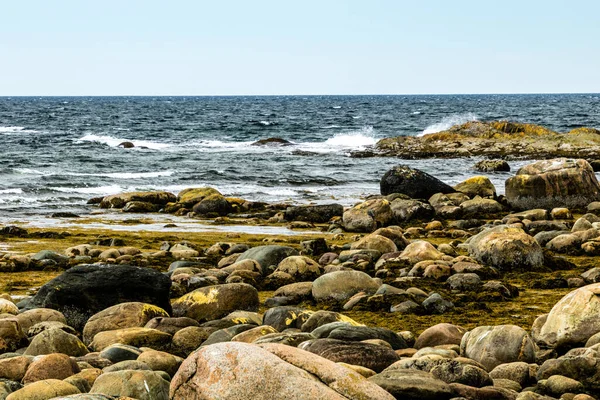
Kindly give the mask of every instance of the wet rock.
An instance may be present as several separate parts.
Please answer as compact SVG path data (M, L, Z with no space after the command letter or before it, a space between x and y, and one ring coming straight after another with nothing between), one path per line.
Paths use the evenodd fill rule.
M323 338L336 339L346 341L353 341L380 340L386 342L391 348L395 350L407 348L408 346L405 340L400 336L394 332L388 329L375 327L370 327L353 325L346 323L338 324L331 329L316 329L311 332L317 338ZM328 325L324 325L322 327L324 328Z
M171 384L171 400L178 400L204 397L209 398L245 399L250 398L260 400L272 399L275 393L280 398L292 398L300 400L318 399L387 400L394 398L376 385L370 383L358 374L332 362L293 347L275 344L268 344L259 346L242 343L224 343L201 349L188 358L182 365Z
M542 249L533 237L529 236L521 229L504 225L500 225L496 227L487 229L471 238L469 242L469 255L481 263L488 265L503 271L518 270L534 270L542 267L544 260Z
M510 178L506 182L506 197L513 208L526 209L534 204L538 207L552 208L557 207L586 207L590 202L600 200L600 185L595 176L592 168L587 161L580 159L578 160L560 158L548 160L539 161L520 168L515 176Z
M399 360L399 356L389 347L376 345L370 343L346 341L334 339L317 339L301 343L299 348L310 352L335 362L342 362L354 365L358 365L380 372L395 362Z
M522 361L530 363L535 361L535 344L524 329L513 325L499 325L497 326L480 326L466 333L463 337L461 343L461 355L472 359L480 363L489 371L501 364L518 361Z
M376 292L379 287L379 283L372 278L366 273L358 271L337 271L322 275L313 282L312 289L313 298L318 302L325 302L344 303L358 292L363 292L372 294Z
M187 294L176 300L173 304L173 316L178 317L188 317L200 322L215 320L221 318L234 311L238 310L257 311L259 303L257 290L250 285L243 283L232 283L222 285L210 286L197 289Z
M228 214L233 211L231 204L227 201L225 197L219 193L215 193L210 195L206 196L192 207L193 212L198 215L205 216L224 216Z
M388 200L382 199L372 199L357 205L343 213L342 221L345 230L352 232L372 232L378 228L386 226L392 222L394 217Z
M125 265L78 265L66 271L41 287L29 304L29 308L43 307L56 309L64 314L69 325L77 329L82 329L87 319L96 313L118 303L136 301L157 305L168 312L172 309L169 300L170 279L165 275L152 269ZM80 296L83 292L87 296Z
M138 347L132 346L119 343L116 343L105 348L100 352L100 356L110 361L115 364L123 361L136 360L142 352Z
M381 194L385 196L394 193L401 193L415 199L424 198L426 199L436 193L451 193L455 191L453 188L434 177L422 171L403 165L399 165L386 172L381 179L380 186Z

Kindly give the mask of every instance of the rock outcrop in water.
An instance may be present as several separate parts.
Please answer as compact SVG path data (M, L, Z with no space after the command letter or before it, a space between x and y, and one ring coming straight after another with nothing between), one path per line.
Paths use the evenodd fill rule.
M380 182L380 190L382 195L387 195L395 193L400 193L416 199L420 198L427 199L437 193L451 193L456 191L453 188L434 177L420 170L411 168L405 165L399 165L386 172Z
M488 122L472 121L460 125L454 126L448 130L419 137L405 136L382 139L372 149L354 153L356 157L375 156L392 156L406 159L433 158L453 158L479 156L490 158L535 159L562 157L579 158L583 157L595 159L600 151L600 130L591 128L578 128L565 133L559 133L538 125L504 121L496 121Z

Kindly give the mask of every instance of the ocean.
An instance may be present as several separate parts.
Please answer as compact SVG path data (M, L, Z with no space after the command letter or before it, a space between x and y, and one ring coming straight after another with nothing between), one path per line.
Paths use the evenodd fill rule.
M536 95L322 96L156 97L0 97L0 223L8 223L61 211L86 214L95 208L85 204L89 198L129 191L164 190L176 193L187 187L212 186L226 195L259 201L302 204L335 202L350 205L369 195L379 193L379 180L388 169L398 164L406 164L423 170L452 185L476 174L472 167L479 159L449 159L406 160L395 158L351 158L350 152L368 147L384 137L433 133L470 120L507 120L539 124L558 131L565 131L582 126L600 128L600 94L544 94ZM510 162L513 172L489 174L499 193L503 193L505 180L526 161ZM251 146L254 141L278 136L291 142L288 146ZM134 148L118 147L125 140L134 143Z

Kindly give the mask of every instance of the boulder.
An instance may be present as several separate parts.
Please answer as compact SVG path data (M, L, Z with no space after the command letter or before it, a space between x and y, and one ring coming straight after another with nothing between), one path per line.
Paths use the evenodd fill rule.
M30 328L39 323L44 322L49 322L53 321L60 322L66 324L66 320L63 314L59 311L47 308L37 308L24 311L16 316L15 317L18 321L21 328L24 332L28 332Z
M273 307L266 311L263 317L263 324L271 326L278 331L282 331L289 328L294 328L299 329L309 319L313 312L298 307L288 306L279 306L277 307Z
M170 313L171 307L169 300L171 281L169 277L153 269L124 265L80 265L73 267L44 285L40 289L29 303L28 308L47 307L63 312L69 325L77 329L82 329L89 317L113 305L125 302L137 301L156 305Z
M337 271L325 274L316 279L313 283L312 288L312 294L314 299L318 302L323 302L344 303L353 296L361 291L370 294L374 294L379 287L379 283L367 274L361 271L345 270L343 271Z
M480 326L468 332L463 336L460 347L461 351L461 355L472 359L480 363L489 371L501 364L519 361L531 363L535 361L535 354L536 348L535 344L524 329L514 325L499 325L497 326Z
M494 198L496 195L496 190L494 186L488 177L484 176L476 176L467 179L453 187L458 192L463 193L470 197L480 196L486 198Z
M203 198L203 199L194 205L192 209L195 214L209 216L224 216L228 214L234 210L231 205L222 194L213 194Z
M537 380L549 379L550 377L558 375L573 379L583 384L584 388L596 396L600 395L600 359L593 357L581 355L579 356L565 356L553 359L546 360L540 367L537 373Z
M23 378L23 383L27 384L38 381L48 379L58 379L62 380L81 371L75 360L65 354L53 353L42 357L38 357L32 362Z
M106 372L98 377L91 388L90 393L97 393L116 397L127 397L134 398L138 400L169 400L169 382L159 373L154 371L136 370L122 370L124 371Z
M0 359L0 379L20 382L23 378L28 368L32 361L32 357L24 356L19 356L15 355L14 357Z
M600 331L600 321L598 318L600 311L600 283L595 283L577 289L569 293L556 303L548 315L536 339L553 348L569 348L584 345L589 338Z
M236 310L257 311L259 304L258 292L253 286L243 283L231 283L220 285L210 286L197 289L187 294L176 300L173 304L173 316L178 317L186 317L191 318L199 322L209 321L219 319Z
M169 317L168 313L161 308L154 305L138 302L129 302L117 304L95 314L87 321L83 330L83 342L90 344L96 334L103 331L133 327L143 327L152 319L156 317Z
M284 216L287 221L304 221L316 223L325 223L337 216L342 217L344 209L342 205L338 204L324 204L322 205L308 205L289 207L286 210Z
M470 239L468 248L470 256L481 263L504 271L519 270L523 270L527 271L542 268L544 261L544 257L542 249L535 239L519 228L502 225L484 230Z
M241 254L237 259L236 262L240 262L246 260L256 260L260 265L262 269L262 273L264 274L270 266L277 266L281 261L290 256L294 256L299 254L297 250L291 247L276 245L268 245L264 246L258 246L250 249Z
M270 400L274 398L304 400L393 400L392 396L376 385L369 382L357 373L335 363L293 347L277 344L256 345L230 342L203 347L186 359L171 382L170 400L199 399L240 399Z
M495 200L486 198L477 198L465 201L460 204L460 207L462 211L462 215L464 218L483 217L489 217L497 214L503 211L503 206Z
M76 357L85 355L89 352L86 347L77 336L67 333L63 329L54 328L45 330L34 337L26 350L24 354L32 356L55 353L61 353Z
M393 221L394 217L388 200L384 199L371 199L357 205L347 210L343 213L342 222L345 230L352 232L371 232L381 227L387 226Z
M387 195L395 193L401 193L416 199L422 198L426 199L436 193L451 193L455 191L453 188L434 177L422 171L403 165L399 165L386 172L380 182L380 190L382 195Z
M146 350L138 357L137 361L145 363L149 367L154 371L162 371L166 372L170 377L174 376L184 359L173 355L166 352L154 350Z
M100 208L123 208L128 203L133 201L151 203L159 206L163 206L170 202L174 202L176 200L176 196L171 193L163 191L153 191L149 192L131 192L112 195L104 197L100 203Z
M589 163L582 159L575 160L573 159L559 158L540 161L525 166L519 169L516 175L506 180L505 187L506 197L511 206L518 209L527 209L533 206L551 209L556 207L581 208L585 207L590 203L600 199L600 187L593 170Z

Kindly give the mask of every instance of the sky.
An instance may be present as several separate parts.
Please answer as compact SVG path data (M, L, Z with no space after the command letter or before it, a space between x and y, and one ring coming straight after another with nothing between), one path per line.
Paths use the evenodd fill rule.
M520 93L600 93L600 1L512 0L495 1L400 0L204 1L105 0L99 1L75 0L0 1L0 96L42 95L266 95Z

